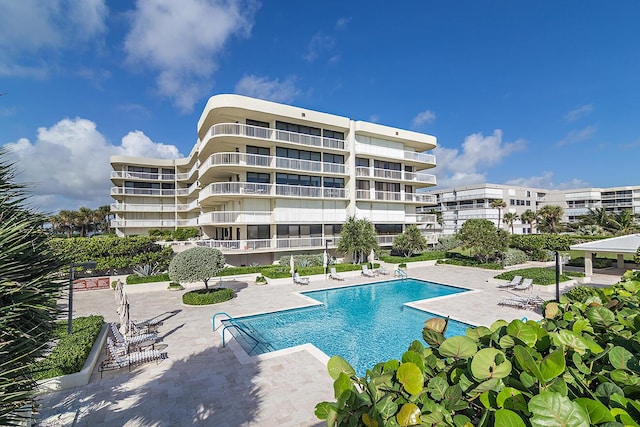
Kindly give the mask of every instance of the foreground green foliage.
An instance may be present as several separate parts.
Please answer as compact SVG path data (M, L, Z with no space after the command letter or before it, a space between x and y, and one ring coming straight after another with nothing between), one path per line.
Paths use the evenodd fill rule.
M189 305L206 305L220 303L232 299L234 295L233 289L225 288L218 288L214 289L202 289L186 292L182 297L183 303Z
M62 261L47 245L48 236L43 230L45 216L28 209L27 195L23 186L14 183L14 167L3 160L5 151L0 147L0 425L16 425L25 415L21 409L32 403L35 381L33 374L35 362L43 356L52 331L53 323L57 315L56 300L60 293L61 284L50 281L52 275L62 266Z
M172 248L156 244L148 237L126 237L105 236L97 238L61 238L51 239L50 244L54 252L69 262L79 263L93 261L97 262L96 274L120 274L130 272L136 267L146 265L157 265L160 270L166 270L173 254Z
M496 279L510 280L517 275L527 278L533 279L533 283L539 285L550 285L556 283L555 269L553 268L534 267L524 269L512 270L495 276ZM580 272L576 272L564 271L560 276L560 282L571 280L572 277L584 277L584 273Z
M177 254L172 260L169 266L169 274L170 280L180 283L185 283L203 281L207 290L208 288L208 281L217 275L224 267L225 263L225 259L222 253L217 249L198 246L186 250Z
M393 251L402 254L406 257L410 257L414 254L419 253L427 248L427 241L415 225L409 225L404 232L396 237L393 242Z
M36 378L40 380L78 372L82 369L93 346L97 339L104 322L103 316L91 316L73 319L72 323L73 331L72 335L67 335L67 321L56 322L53 338L56 342L55 346L49 355L44 359L38 363L35 373Z
M484 219L473 219L465 221L458 234L464 248L471 250L474 256L482 263L488 263L500 259L502 253L508 248L508 234L503 230L496 228L491 221Z
M470 257L454 252L446 252L446 259L439 259L436 264L443 264L463 266L474 267L493 270L502 270L503 268L502 264L494 262L483 262L474 257Z
M597 289L594 295L581 302L563 294L559 303L549 302L545 308L545 318L540 322L515 320L511 322L500 320L489 327L468 328L465 336L443 337L448 322L443 319L431 319L425 323L423 338L430 348L415 340L401 358L377 364L362 378L357 377L352 367L337 355L328 362L329 375L334 379L335 402L321 402L316 407L316 415L330 426L364 425L369 426L512 426L516 427L561 426L586 427L591 425L610 426L637 426L640 419L640 310L640 283L635 276L628 276L627 281L609 288Z
M166 281L170 281L169 273L163 273L155 275L147 276L139 276L134 274L126 276L126 284L129 285L145 283L162 282Z
M357 264L364 262L372 249L377 251L379 248L377 241L377 235L373 225L367 218L358 219L354 216L350 216L342 227L341 232L340 239L337 246L337 251L344 255L351 255L353 262Z
M509 237L509 247L522 250L533 260L540 261L548 261L550 257L549 251L553 252L556 251L564 252L569 250L570 246L576 244L584 242L586 239L577 236L550 234L532 234L520 235L514 234Z
M155 240L180 241L185 241L191 239L200 237L200 230L196 227L183 227L172 230L167 230L153 229L148 232L149 236Z

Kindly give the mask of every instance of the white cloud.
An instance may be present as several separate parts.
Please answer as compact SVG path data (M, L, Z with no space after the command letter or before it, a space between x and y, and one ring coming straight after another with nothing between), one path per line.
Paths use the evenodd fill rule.
M380 120L380 116L377 114L373 114L369 117L368 121L374 123L378 123Z
M586 126L588 127L578 130L573 130L568 133L563 139L557 142L557 146L562 146L584 141L592 138L596 133L598 129L594 126Z
M564 183L554 184L553 179L553 172L548 171L544 171L541 176L534 176L526 178L522 177L509 180L504 183L507 185L511 185L515 186L539 188L544 189L550 189L563 190L589 187L589 183L583 180L575 178Z
M426 111L421 112L414 117L412 121L412 127L416 128L421 126L424 124L428 124L433 123L436 119L436 115L433 111L429 110L424 110Z
M121 145L115 147L98 131L95 122L81 118L61 120L49 128L38 128L36 140L32 143L26 138L5 144L9 159L14 162L19 173L18 180L32 185L33 204L46 212L53 212L63 209L76 209L80 206L87 206L92 208L109 203L110 171L109 156L116 155L169 158L177 158L181 156L176 146L155 143L140 131L134 131L123 137Z
M593 104L586 104L568 112L564 117L566 122L572 122L577 120L589 114L593 111Z
M462 145L462 153L457 149L451 149L439 146L432 151L436 156L438 165L435 170L439 186L444 187L475 184L486 182L486 174L485 169L498 164L506 157L515 152L523 149L526 145L524 140L517 140L513 142L502 142L503 132L499 129L495 129L493 134L485 137L482 133L477 133L467 136Z
M335 44L335 40L333 37L321 32L317 32L312 38L307 46L307 50L303 57L307 62L313 62L321 56L326 54L331 59L339 58L339 55L332 54Z
M336 29L340 30L344 29L348 25L352 18L342 17L337 20L335 25Z
M0 1L0 8L0 75L15 75L39 78L45 77L50 67L55 66L55 60L51 60L50 55L53 51L78 49L88 42L100 39L106 32L105 22L108 12L104 0L49 0L44 2L36 0L21 0L19 1Z
M222 52L227 41L233 36L246 37L250 35L257 3L251 0L183 0L178 2L173 0L137 0L135 9L131 14L131 31L126 35L125 48L129 62L153 69L158 72L156 82L159 93L174 100L174 104L184 112L191 112L197 100L208 96L213 86L212 77L219 65L217 56Z
M235 87L235 92L239 94L277 102L291 102L299 95L300 91L296 86L294 77L289 77L282 82L278 79L270 79L264 76L244 75L237 83Z

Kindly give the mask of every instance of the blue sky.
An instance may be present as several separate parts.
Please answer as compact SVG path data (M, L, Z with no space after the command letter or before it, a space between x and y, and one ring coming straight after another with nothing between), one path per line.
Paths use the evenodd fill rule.
M0 134L0 141L19 170L18 180L33 183L32 205L48 212L85 206L94 208L111 202L108 157L115 154L171 158L189 153L196 140L196 123L209 96L219 93L238 93L435 135L439 142L436 173L440 187L488 182L555 188L639 185L640 145L640 2L629 0L610 2L584 0L550 1L342 1L150 0L122 1L94 0L0 0L0 94Z

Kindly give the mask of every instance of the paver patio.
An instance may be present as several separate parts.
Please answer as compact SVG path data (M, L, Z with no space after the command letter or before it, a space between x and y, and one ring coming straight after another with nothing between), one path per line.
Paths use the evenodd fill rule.
M127 286L132 318L139 320L154 318L164 319L159 331L160 348L168 353L169 358L158 363L151 362L134 368L106 372L101 379L96 367L87 386L39 396L40 412L37 418L39 426L320 426L325 424L314 416L314 407L318 402L333 399L333 384L326 370L326 357L317 357L304 349L264 355L240 362L229 345L223 349L221 336L211 328L211 318L215 312L224 311L235 317L309 305L297 292L390 279L388 275L373 279L354 277L338 283L314 275L309 286L300 287L292 284L264 285L228 280L222 283L237 290L236 298L214 306L193 307L182 305L181 298L183 291L168 291L164 286L152 285ZM419 303L418 307L472 324L487 325L498 319L510 320L525 316L536 321L541 317L537 313L496 305L508 295L487 281L498 272L478 269L443 265L408 269L409 277L465 287L475 291ZM109 322L118 322L112 289L74 293L74 317L100 313ZM594 283L603 285L615 283L619 277L595 275ZM541 294L552 299L553 292Z

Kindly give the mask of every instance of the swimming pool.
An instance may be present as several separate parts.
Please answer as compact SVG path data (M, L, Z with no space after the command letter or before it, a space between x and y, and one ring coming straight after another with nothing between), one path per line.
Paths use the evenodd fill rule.
M422 340L422 330L425 320L439 316L403 305L408 302L465 292L465 289L413 279L403 279L376 283L323 290L306 292L302 294L318 301L321 305L239 318L235 320L259 339L260 345L241 337L237 340L250 355L311 343L330 356L339 355L352 364L359 376L363 375L378 362L400 358L413 340ZM446 336L463 335L470 325L450 320Z

